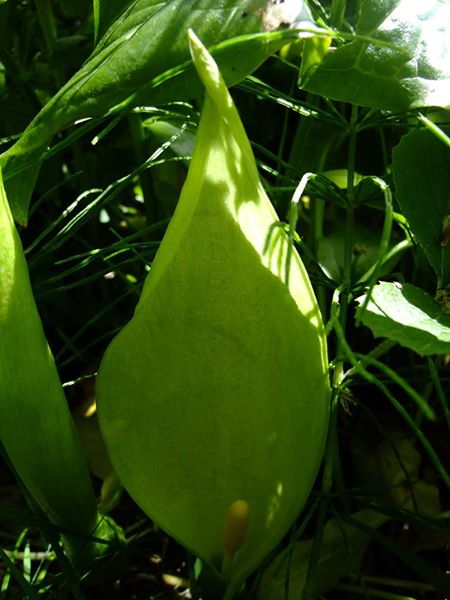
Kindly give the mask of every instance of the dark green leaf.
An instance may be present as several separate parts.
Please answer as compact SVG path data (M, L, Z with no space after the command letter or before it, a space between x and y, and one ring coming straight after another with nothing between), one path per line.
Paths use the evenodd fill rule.
M394 542L388 537L375 529L369 527L361 521L350 517L343 517L346 523L350 524L361 531L366 533L372 538L401 560L408 568L412 569L417 573L425 580L430 582L437 590L446 596L450 593L450 580L446 575L415 554L412 550L405 545Z
M442 288L449 283L450 259L450 249L443 238L444 221L450 213L450 150L428 130L416 130L403 137L400 143L393 151L393 168L399 203L402 211L408 221L415 238L424 250L440 281Z
M450 315L444 313L437 302L430 296L420 289L410 284L389 283L383 282L373 288L371 297L364 311L360 308L365 304L366 300L364 296L358 299L360 306L357 317L371 329L375 336L385 337L394 341L423 355L440 354L450 353Z
M321 551L316 573L315 593L323 593L333 589L341 577L351 574L360 562L370 539L368 534L357 529L351 525L341 523L334 517L328 521L325 527ZM305 585L313 542L313 538L295 543L290 557L285 553L277 557L264 574L258 596L258 600L279 600L301 598ZM355 521L365 523L368 528L377 528L387 521L389 517L366 508L354 515ZM289 596L285 596L285 578L289 576Z
M166 4L169 0L94 0L94 14L97 38L102 36L102 46L106 46L126 32L131 30L133 23L136 27L144 20L150 17ZM103 35L108 31L108 35ZM116 19L119 14L120 18Z
M26 223L30 190L24 191L22 184L20 200L13 178L29 179L17 173L29 159L30 152L42 154L53 135L80 119L108 113L114 108L150 103L154 104L194 97L202 92L202 88L190 61L187 43L187 29L192 28L207 47L246 34L262 34L287 23L277 18L276 5L272 0L223 0L219 6L212 0L170 0L160 7L154 0L138 0L107 32L90 58L63 88L50 100L25 131L19 141L2 156L6 185L15 220ZM286 31L275 37L255 36L243 37L219 47L214 55L229 85L233 85L250 73L271 54L296 35L292 32ZM289 15L289 23L311 22L310 14L302 2L296 9L295 16Z
M328 53L318 68L299 82L304 89L330 98L379 109L406 110L413 107L434 106L448 106L450 102L450 65L447 58L450 51L450 4L439 0L429 0L413 3L409 0L369 0L361 4L361 14L356 29L356 40ZM377 41L370 44L368 37Z

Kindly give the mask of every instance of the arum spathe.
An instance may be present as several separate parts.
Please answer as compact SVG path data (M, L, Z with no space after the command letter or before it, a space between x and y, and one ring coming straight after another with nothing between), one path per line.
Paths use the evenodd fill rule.
M315 479L322 455L327 429L329 394L325 338L319 310L305 268L282 227L261 185L251 148L238 114L214 60L191 31L190 46L196 69L207 90L190 169L175 213L152 266L134 317L107 349L98 377L99 421L114 465L125 487L141 507L166 531L214 568L228 584L228 597L279 541L303 507Z
M112 521L97 511L95 497L86 463L70 413L52 354L48 345L34 299L23 249L6 196L0 170L0 441L16 474L25 488L29 498L51 523L65 531L65 547L74 565L89 565L90 561L109 551L108 544L92 541L91 536L120 542L122 534Z

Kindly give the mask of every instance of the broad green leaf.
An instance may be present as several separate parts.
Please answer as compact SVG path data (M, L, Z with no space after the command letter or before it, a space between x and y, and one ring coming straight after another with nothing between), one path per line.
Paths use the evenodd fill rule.
M5 182L14 217L20 224L27 221L28 204L33 185L32 178L23 176L20 171L43 154L53 135L82 118L105 115L115 108L151 103L155 104L192 98L201 93L201 84L190 62L186 36L189 27L195 29L208 46L228 41L217 48L215 54L229 85L235 84L259 66L269 55L277 50L290 39L297 37L296 32L285 30L274 36L262 35L286 24L277 13L276 3L271 0L223 0L219 6L212 0L169 0L161 4L151 0L138 0L112 25L85 64L47 104L30 124L17 143L0 158L5 174ZM302 1L295 7L295 15L288 13L289 23L311 22L310 13ZM234 40L228 39L245 34L256 34Z
M301 87L308 91L334 99L379 109L396 110L405 110L416 107L437 106L446 107L450 105L450 65L448 58L450 51L450 3L439 0L424 0L418 3L407 0L367 0L362 2L360 18L356 28L356 40L329 51L319 66L311 72L306 72L300 82ZM373 38L375 42L370 42L367 38Z
M144 9L153 5L155 6L155 12L166 2L159 0L141 2L138 0L93 0L93 8L94 24L95 40L98 40L112 24L120 14L120 22L126 19L126 15L122 13L126 10L128 15L130 12L139 13L140 5L145 5Z
M390 283L382 282L373 288L369 302L363 311L362 307L367 303L364 295L357 300L360 305L357 314L364 324L370 328L375 336L388 338L422 355L443 354L450 354L450 315L444 313L438 303L421 289L409 284Z
M370 536L364 532L347 523L339 523L336 518L329 520L325 526L321 551L317 567L315 583L315 590L317 594L325 593L333 589L342 577L350 575L357 569L370 540ZM301 598L305 586L313 543L314 539L309 539L298 542L290 549L277 557L264 573L258 592L258 600L292 600ZM384 524L389 519L385 515L366 509L358 512L352 517L368 526L375 529ZM289 577L289 593L286 597L286 577Z
M0 440L17 474L32 498L53 524L82 535L111 536L111 524L97 513L95 498L87 469L51 352L48 346L33 296L22 246L13 221L1 179L0 180ZM91 544L86 539L67 535L65 539L68 550L74 560L81 561L91 552L101 554L108 546Z
M193 156L175 214L155 258L134 317L108 348L99 371L97 393L99 421L111 461L126 489L147 514L176 539L213 568L229 588L226 597L231 599L242 581L277 544L301 510L312 487L321 460L327 429L329 394L325 337L320 312L304 267L262 188L250 144L217 65L192 33L191 40L194 63L207 90ZM223 544L225 523L230 507L241 509L249 508L248 531L240 519L243 548L231 550Z
M428 130L414 130L402 138L401 143L393 150L393 168L398 200L402 212L407 219L415 238L424 250L440 281L440 286L445 287L450 281L450 248L443 238L445 220L450 213L450 150Z
M96 0L99 11L99 32L102 37L98 45L93 54L93 56L122 38L127 35L132 35L134 30L138 28L155 14L171 0L118 0L108 1ZM115 19L110 16L114 14L121 17Z

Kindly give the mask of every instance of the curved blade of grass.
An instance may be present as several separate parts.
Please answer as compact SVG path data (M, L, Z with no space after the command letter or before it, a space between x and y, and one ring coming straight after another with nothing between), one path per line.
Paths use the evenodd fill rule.
M372 357L354 352L354 356L363 362L375 367L389 378L401 388L402 388L411 399L414 402L425 417L431 420L436 420L436 416L434 411L424 399L421 395L416 392L408 383L405 379L400 376L392 369L383 363Z
M421 443L446 486L450 489L450 475L436 453L428 440L411 416L385 385L375 376L367 371L363 365L358 360L345 339L344 333L338 320L334 320L334 327L343 351L354 368L355 372L359 373L365 380L376 386L391 403L409 426Z
M24 597L32 600L42 598L38 592L35 588L25 577L20 570L15 564L4 550L0 547L0 560L5 564L6 570L10 572L24 593ZM4 597L3 592L1 597Z

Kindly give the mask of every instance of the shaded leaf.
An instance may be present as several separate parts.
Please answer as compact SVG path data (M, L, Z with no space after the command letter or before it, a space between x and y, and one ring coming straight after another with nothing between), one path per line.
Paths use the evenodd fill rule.
M432 106L450 106L450 66L448 60L450 49L450 4L437 0L429 0L413 3L409 0L367 0L361 4L360 18L356 28L356 36L368 36L384 44L369 43L363 39L357 39L329 52L313 72L308 71L300 81L300 86L308 91L334 99L379 109L404 110L415 107Z
M113 471L98 424L96 412L95 399L90 399L82 404L78 409L74 411L73 417L80 441L86 456L89 468L94 475L103 480L107 479L113 472Z
M323 237L319 240L317 253L319 262L326 275L337 282L341 282L343 278L345 258L346 231L344 219L336 219L333 230L330 234ZM353 229L352 270L353 278L356 280L363 276L376 262L379 257L380 237L379 233L375 232L373 228L360 222L356 222ZM383 274L391 269L393 264L389 263L383 266L380 274ZM340 185L339 179L334 180Z
M450 150L428 130L414 130L402 138L401 143L393 150L393 169L398 199L402 212L407 219L416 240L423 248L443 287L450 283L450 246L444 243L445 221L450 212Z
M408 546L394 542L387 536L373 528L371 528L361 521L343 515L343 520L347 523L354 525L354 527L366 533L377 542L381 544L390 552L401 560L409 569L413 569L416 573L426 581L428 581L439 591L446 596L450 593L450 582L447 575L416 555Z
M422 355L443 354L450 353L450 315L444 313L437 302L422 290L410 284L391 283L383 282L373 288L371 296L365 310L360 309L366 302L365 295L357 299L360 306L357 311L357 318L370 328L375 336L388 338Z
M114 22L118 15L120 15L120 21L125 20L127 15L133 13L139 18L139 12L147 7L154 6L156 11L168 1L166 0L133 0L93 0L93 8L95 31L95 38L99 39ZM124 13L126 9L126 15Z
M315 593L320 594L332 590L341 578L351 574L359 565L370 539L369 535L349 524L339 523L335 517L328 521L324 529L322 546L316 572ZM264 573L258 594L258 600L287 600L301 598L305 586L314 539L308 539L297 543L278 557L274 561ZM373 510L366 509L354 514L353 518L364 523L370 528L378 528L390 518ZM286 577L289 577L289 596L285 595L285 588Z

